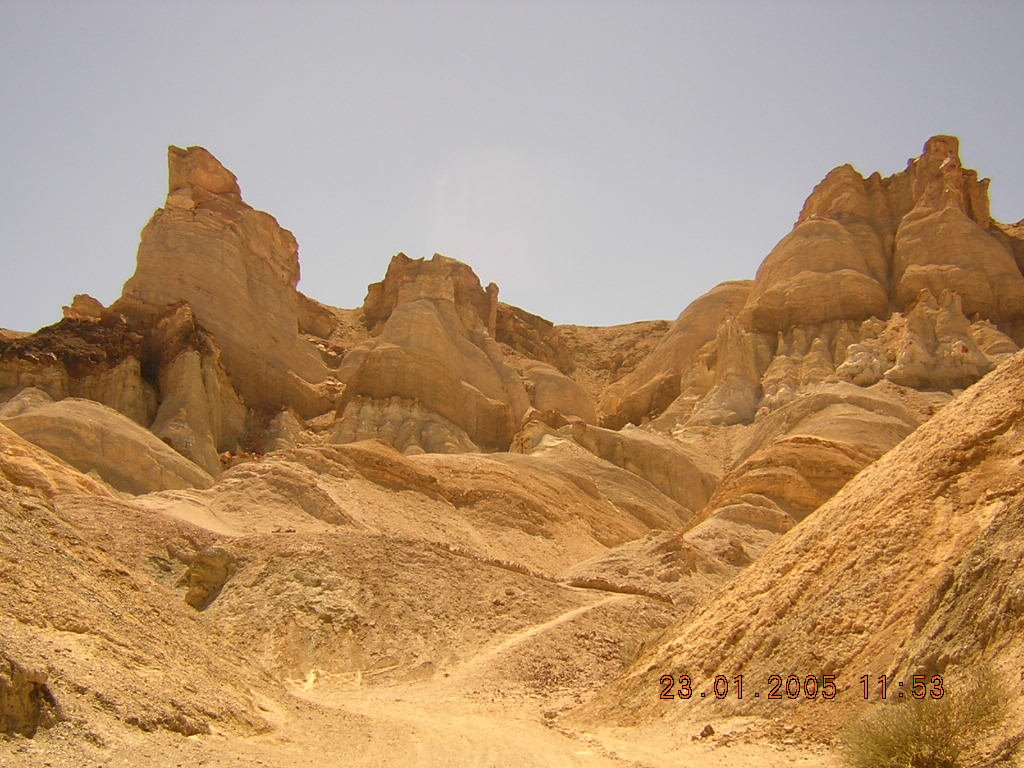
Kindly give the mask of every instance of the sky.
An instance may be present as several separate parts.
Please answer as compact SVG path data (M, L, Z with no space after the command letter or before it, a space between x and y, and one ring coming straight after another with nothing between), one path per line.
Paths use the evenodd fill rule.
M991 178L992 215L1008 223L1024 218L1024 101L1022 97L1024 2L812 2L532 0L459 2L148 2L0 0L0 327L29 331L56 321L76 292L111 303L134 270L140 230L167 195L166 146L204 145L237 175L246 202L273 215L299 239L303 293L335 306L359 307L370 283L381 279L393 253L427 258L437 251L469 263L484 283L497 282L501 299L560 323L603 325L676 316L690 301L723 280L751 278L776 242L790 230L807 195L831 168L849 162L864 173L900 171L937 132L959 135L963 164Z

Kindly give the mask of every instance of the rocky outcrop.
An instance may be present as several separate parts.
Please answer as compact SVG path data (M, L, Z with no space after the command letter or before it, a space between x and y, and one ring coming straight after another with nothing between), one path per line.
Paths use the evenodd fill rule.
M765 259L758 271L753 290L741 316L745 324L755 330L772 332L784 330L796 324L813 325L833 320L862 319L872 316L884 317L889 310L888 266L881 237L871 225L871 204L859 175L850 165L832 171L813 194L793 231L782 240Z
M520 368L529 397L534 408L543 412L556 413L565 418L577 418L594 425L597 421L596 406L588 393L578 384L551 365L533 360L522 362Z
M575 365L572 355L562 339L559 329L550 321L514 306L499 302L497 306L494 334L497 341L510 347L524 357L546 363L556 368L562 373L568 375L574 371Z
M289 409L284 409L271 417L268 425L262 437L260 448L261 453L270 453L276 451L285 450L314 442L315 440L307 424Z
M102 481L86 475L61 460L51 453L25 439L4 425L3 421L12 414L7 408L13 401L0 407L0 479L19 490L30 490L48 499L61 494L74 494L107 497L115 495ZM27 390L20 395L36 402L30 407L37 407L49 402L48 396L38 391Z
M332 335L337 321L336 314L337 310L321 303L297 291L298 304L297 309L298 328L301 333L317 337L321 339L327 339Z
M642 594L656 597L682 607L689 607L750 562L749 557L732 564L687 541L681 530L671 531L654 531L573 566L561 576L571 585L624 593Z
M718 479L716 469L706 456L679 442L645 430L632 428L614 431L577 422L565 428L565 434L599 458L634 474L648 482L666 496L692 512L701 509L707 501Z
M189 305L179 303L134 323L88 297L77 296L71 307L65 308L65 319L34 334L11 340L0 345L0 402L30 389L42 391L52 400L76 397L95 401L124 414L213 475L220 471L218 452L232 450L245 427L246 408L232 386L223 365L220 350L214 338L199 326Z
M156 374L162 399L150 430L163 441L214 476L220 471L220 453L234 450L246 427L247 409L233 388L223 366L221 353L214 339L197 326L192 310L188 305L177 305L155 320L153 329L147 340L147 360Z
M649 528L674 530L689 523L693 516L693 511L666 495L637 471L637 466L621 467L601 458L572 439L572 429L554 431L537 422L530 422L517 437L517 444L511 453L494 455L496 460L533 466L538 473L566 479L589 496L605 500L619 513L634 518Z
M748 280L721 284L699 298L684 310L648 357L629 374L608 387L600 399L601 426L617 429L628 423L639 424L645 419L658 415L680 395L682 385L681 379L696 363L698 352L708 343L714 341L724 320L738 312L746 301L752 285Z
M679 605L693 605L762 556L776 541L843 487L851 478L907 436L949 396L921 395L886 382L869 389L838 382L818 385L769 413L762 413L752 426L689 427L675 437L695 440L688 452L713 467L709 459L717 453L710 437L714 433L730 449L723 453L724 474L710 472L713 491L701 506L699 497L689 499L696 513L686 527L670 533L658 533L615 548L571 570L571 578L581 583L615 585L617 589L664 596ZM615 435L645 434L643 430L625 429ZM631 444L629 455L643 456ZM662 449L663 460L671 453Z
M68 313L68 317L35 333L0 343L0 401L12 397L24 388L34 387L44 391L53 399L80 397L94 400L122 413L140 425L148 427L157 411L157 395L153 386L144 378L142 366L144 335L119 315L87 302L88 310L82 310L83 302L79 296L79 309Z
M945 291L937 298L926 289L921 292L917 302L907 315L895 311L886 322L876 319L866 320L855 334L858 341L848 346L846 359L836 366L835 376L862 386L869 386L883 379L920 390L929 389L949 391L969 386L1018 349L1013 339L988 320L970 321L964 316L960 294Z
M937 135L926 142L921 156L910 161L906 170L885 178L876 173L865 179L849 164L834 169L811 193L792 231L765 258L752 285L720 287L690 305L654 352L630 375L608 387L601 398L601 423L613 427L655 419L657 428L751 422L756 414L776 409L821 382L844 379L866 387L884 378L913 388L960 389L976 381L1024 340L1024 261L1019 228L994 223L989 212L988 181L961 167L956 138Z
M975 342L971 325L962 312L960 294L944 292L938 301L925 289L917 303L907 316L901 328L897 323L890 323L897 331L895 350L895 364L884 373L885 378L896 383L920 389L930 388L947 390L966 387L994 368L994 364ZM998 332L989 326L989 338L986 346L995 353L1014 346L1008 338L1003 338L1004 347L999 347ZM870 346L871 340L867 338L865 345Z
M60 710L54 697L47 684L47 674L43 671L25 667L12 658L5 652L0 652L0 733L10 735L15 734L31 738L35 735L39 728L53 726L60 718Z
M0 421L4 426L85 473L95 472L113 487L131 494L140 494L160 490L210 486L212 479L210 475L179 454L148 431L114 410L93 401L69 397L58 402L44 404Z
M74 320L86 320L99 321L103 319L104 312L104 308L101 302L94 298L86 294L78 294L73 297L72 305L62 307L64 318Z
M921 290L928 289L936 296L946 289L960 294L965 312L969 317L976 314L997 322L1012 321L1024 316L1024 279L1011 253L993 233L995 229L989 212L988 179L979 180L976 172L962 168L959 157L959 141L953 136L937 136L927 141L922 156L911 162L907 171L915 204L902 218L895 235L893 262L893 285L897 307L908 309L916 300Z
M189 563L185 578L187 589L184 601L197 610L204 610L213 602L237 567L236 558L229 550L221 546L208 546L195 554Z
M997 322L1011 321L1024 315L1024 277L989 214L988 180L979 180L976 172L961 168L957 138L937 135L926 142L921 156L910 161L906 170L884 179L877 173L865 180L851 165L842 166L829 173L808 199L792 232L777 245L762 264L742 318L753 330L778 331L797 325L813 325L835 320L863 320L870 317L887 318L893 308L908 311L924 288L937 295L946 289L961 295L967 316L978 314Z
M142 232L136 271L114 308L130 317L151 317L167 305L187 301L200 325L210 332L222 351L224 364L233 385L251 407L288 406L307 417L325 412L334 405L337 393L316 350L299 336L298 247L295 238L270 215L251 208L242 200L236 178L203 148L169 148L169 191L165 207L157 211Z
M398 397L379 399L357 397L348 402L325 438L328 443L341 444L376 438L385 442L405 454L474 452L480 450L463 429L444 417L427 409L417 401Z
M459 427L475 445L488 450L507 448L520 420L531 404L519 375L507 364L493 335L498 291L493 284L484 290L469 266L437 254L430 260L412 260L400 253L392 261L384 281L369 288L363 310L367 323L377 337L349 352L336 374L346 385L342 407L342 418L357 396L379 401L394 398L414 401Z
M431 259L413 259L399 252L392 258L383 281L370 285L362 307L367 328L373 331L387 321L398 306L423 299L448 303L454 306L459 317L467 327L481 327L494 337L498 308L498 286L492 282L484 289L475 273L468 265L438 254Z
M714 346L713 368L702 360L690 372L683 395L691 395L694 387L699 393L702 381L710 383L706 393L697 400L689 420L693 425L726 425L750 421L757 411L762 395L761 377L773 355L770 344L763 335L747 332L734 317L726 317L719 326ZM697 376L691 379L695 371Z
M923 395L885 383L866 389L846 383L821 383L774 410L760 415L701 514L703 521L685 533L688 541L710 552L722 541L737 542L752 560L757 559L773 541L827 501L855 475L909 435L936 408L949 398L941 394Z
M652 320L613 326L595 327L568 325L558 325L559 339L567 349L573 360L572 378L589 393L596 403L600 401L603 390L633 372L649 355L660 342L673 323L663 320Z

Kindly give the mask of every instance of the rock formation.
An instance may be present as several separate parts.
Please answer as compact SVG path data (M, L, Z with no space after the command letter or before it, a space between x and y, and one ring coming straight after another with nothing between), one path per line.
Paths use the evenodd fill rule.
M370 285L362 312L374 338L351 350L336 373L345 386L339 419L351 423L356 408L373 422L384 417L370 415L375 409L383 415L383 401L391 400L388 432L375 432L379 436L395 435L403 449L427 445L455 448L472 445L485 450L506 449L529 408L560 411L562 415L594 420L597 415L588 395L560 371L536 361L527 363L522 375L511 366L494 337L499 310L497 285L491 284L485 290L469 266L438 254L428 261L399 254L393 258L383 282ZM398 419L394 408L405 408L393 398L418 404L440 418L426 419L412 412ZM525 349L542 348L538 335L523 334L531 342L511 340ZM365 435L367 430L356 428L340 434ZM547 336L551 350L556 350L554 332ZM428 423L431 435L424 435Z
M63 320L36 333L11 340L0 347L0 400L9 399L28 386L43 390L53 399L80 397L102 403L122 413L143 427L148 427L157 411L157 394L152 384L145 379L142 369L144 335L129 325L123 317L111 312L102 313L97 317L75 311Z
M551 365L567 376L574 372L575 362L557 327L549 321L518 308L499 301L495 315L495 328L493 334L498 342L507 346L524 357Z
M703 682L738 669L763 692L769 675L782 671L814 670L814 674L835 674L841 692L827 721L834 723L840 710L866 706L856 691L863 669L908 681L913 674L954 674L985 660L1010 670L1016 680L1024 641L1021 521L1024 486L1015 467L1022 453L1018 424L1024 413L1019 387L1024 377L1024 356L1017 354L938 413L934 418L858 476L775 546L770 553L735 578L730 586L693 615L678 622L634 664L630 672L592 708L617 721L678 715L678 709L660 706L650 694L652 670L686 670ZM787 708L787 717L808 720L815 703L803 699ZM773 706L748 698L746 711Z
M50 727L60 720L60 715L58 706L47 686L47 675L39 670L26 668L4 653L0 651L0 734L15 734L27 737L33 737L40 727Z
M349 353L337 373L346 386L342 410L358 395L376 400L398 397L419 402L457 427L464 434L452 436L456 443L466 438L484 449L506 448L516 425L530 403L520 380L505 363L492 334L497 303L497 290L485 291L469 267L437 254L431 261L412 260L400 253L393 259L384 282L370 286L363 310L369 327L377 331L376 338Z
M683 311L655 349L628 375L607 388L601 400L602 425L616 429L627 423L639 424L641 420L657 415L664 411L681 393L681 377L695 364L699 352L715 339L724 320L738 313L746 301L751 287L750 282L734 282L721 284L698 299Z
M222 356L216 341L199 327L189 305L176 305L155 318L154 327L147 340L147 361L157 374L157 383L162 399L150 429L158 437L211 474L215 475L221 470L220 453L234 449L246 429L247 408L235 391L222 363Z
M915 388L962 389L991 369L1001 355L1018 348L1024 305L1024 278L1018 265L1021 243L1018 230L996 223L989 214L988 181L961 167L956 138L937 135L926 142L921 156L908 162L906 170L885 178L876 173L865 179L849 164L832 170L810 195L792 231L766 257L752 286L721 285L686 309L661 346L628 377L607 389L601 400L601 422L614 427L663 415L665 424L750 422L757 412L782 405L807 386L836 375L866 386L884 377ZM1001 350L991 358L979 348L980 333ZM736 317L736 323L722 326L727 315ZM712 343L712 331L721 337Z
M41 404L12 416L0 418L1 424L85 473L94 472L115 488L133 494L176 488L206 487L212 482L210 475L180 455L148 431L117 412L93 401L76 398L67 398L61 401Z
M252 763L254 733L276 730L257 749L306 751L331 764L383 764L411 750L445 759L454 743L476 758L510 733L499 759L510 764L576 763L581 737L611 749L598 730L578 731L578 719L643 723L685 711L663 707L653 686L662 672L705 676L848 672L876 674L950 673L985 660L1014 671L1024 649L1021 591L1020 383L1024 380L1024 223L1004 226L990 217L986 181L960 166L956 139L938 135L898 174L863 177L849 165L832 170L811 194L792 231L769 253L753 281L724 282L695 301L675 319L601 328L561 326L499 301L499 290L455 258L395 256L358 309L336 309L298 292L297 242L272 217L243 203L236 177L202 148L170 149L168 198L143 231L136 271L113 306L75 295L59 322L30 335L0 330L0 732L21 745L14 766L39 764L39 743L61 764L135 762ZM789 717L827 737L855 708L848 701L825 714L804 703L770 711L754 701L746 712ZM734 744L735 720L693 730L699 743ZM650 754L621 736L614 761L644 763ZM707 701L688 710L710 719L739 710ZM1001 748L1010 755L1024 728L1019 717ZM696 764L682 749L673 729L672 762ZM157 731L218 737L172 742Z
M1011 253L999 239L989 213L988 180L979 181L976 172L961 168L957 138L937 135L926 142L921 156L908 162L907 170L883 179L877 172L865 180L851 165L842 166L829 173L808 199L792 232L769 255L759 270L754 289L744 311L744 318L755 330L780 331L795 325L815 325L831 320L885 319L892 308L907 312L915 303L921 290L927 289L936 295L947 289L961 294L967 316L978 314L997 322L1012 321L1024 314L1024 281Z
M132 317L153 315L168 305L186 301L200 323L219 344L232 384L252 407L289 405L301 414L312 416L331 409L337 394L328 381L328 372L314 349L298 335L299 298L296 288L299 278L298 246L294 237L271 216L248 206L242 199L235 176L202 147L168 149L169 190L165 207L157 211L143 231L136 272L126 284L116 310Z

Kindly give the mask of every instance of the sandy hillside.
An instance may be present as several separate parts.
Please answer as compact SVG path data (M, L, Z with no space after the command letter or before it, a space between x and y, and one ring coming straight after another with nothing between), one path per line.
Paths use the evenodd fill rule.
M886 674L894 686L909 686L914 674L947 676L951 696L957 695L957 676L985 661L1009 682L1012 697L1024 694L1019 682L1024 674L1024 540L1024 487L1020 470L1024 453L1023 356L1018 355L960 396L770 548L763 557L687 618L674 623L634 663L629 672L579 713L579 717L630 723L660 721L665 725L706 710L782 717L825 736L867 704L861 694L860 676ZM680 707L659 700L656 689L661 674L689 674L705 694L716 676L743 674L748 688L744 701L706 697ZM767 700L769 675L835 675L839 693L834 701ZM1015 745L1024 738L1024 723L1016 706L1002 740Z

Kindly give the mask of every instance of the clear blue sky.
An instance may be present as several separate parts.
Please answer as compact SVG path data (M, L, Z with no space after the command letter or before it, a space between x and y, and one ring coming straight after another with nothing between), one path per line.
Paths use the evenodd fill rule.
M959 134L964 164L992 177L993 213L1005 222L1024 218L1023 2L400 2L0 2L0 249L0 327L30 330L57 320L74 292L87 292L109 304L134 270L139 231L166 195L166 145L204 145L237 174L247 202L274 215L299 239L303 292L337 306L357 306L397 250L423 257L438 251L470 263L484 282L498 282L502 299L559 322L608 324L655 317L672 318L691 300L721 280L752 277L759 263L792 224L814 184L833 166L852 161L864 173L900 171L932 133Z

